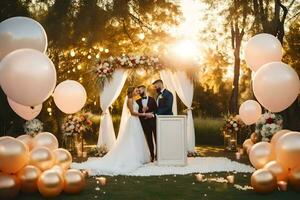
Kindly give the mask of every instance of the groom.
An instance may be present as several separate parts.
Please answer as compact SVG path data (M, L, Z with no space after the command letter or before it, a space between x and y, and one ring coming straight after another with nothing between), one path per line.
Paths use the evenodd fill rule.
M150 118L140 117L140 119L142 126L150 152L151 156L151 162L153 162L155 158L155 153L156 155L154 148L156 141L156 119L154 114L156 113L157 109L157 105L153 97L147 96L146 86L142 85L137 87L141 98L136 101L139 106L139 113L153 113L153 117ZM153 140L154 137L154 142Z
M153 84L156 90L158 96L157 97L157 110L156 115L173 115L173 110L172 112L173 104L173 94L168 90L164 88L164 86L163 81L159 79L159 80L154 81Z

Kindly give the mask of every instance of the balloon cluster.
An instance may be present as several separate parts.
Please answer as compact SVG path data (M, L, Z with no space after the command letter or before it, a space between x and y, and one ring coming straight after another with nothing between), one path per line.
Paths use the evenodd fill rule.
M70 194L75 194L81 192L85 186L85 176L78 170L69 168L72 162L72 156L68 151L62 148L58 148L58 142L56 138L53 134L44 131L33 138L28 135L23 135L16 138L10 137L8 136L0 137L0 199L9 199L17 196L20 191L24 193L34 193L38 191L45 197L54 197L59 195L63 191Z
M295 70L285 63L281 62L282 56L282 46L278 39L272 35L263 33L253 36L247 43L245 47L245 59L247 64L252 71L253 91L258 102L251 100L246 101L240 106L239 113L242 120L248 125L256 123L260 117L262 112L260 104L269 111L274 112L279 112L289 107L297 99L300 89L300 83L299 78ZM251 178L251 183L256 192L263 193L272 192L277 186L277 181L288 181L290 185L296 189L300 189L300 132L291 132L287 130L281 130L272 137L271 143L265 142L261 142L257 143L257 136L254 132L250 138L243 143L243 147L249 155L250 161L257 170L253 174Z
M255 191L261 193L267 193L272 191L277 188L277 182L282 181L287 182L295 189L300 191L300 132L292 132L288 130L281 130L274 134L272 138L270 143L266 142L259 142L255 144L256 140L253 133L250 139L248 139L244 142L243 146L249 154L249 158L251 163L257 170L252 175L251 179L251 183Z
M239 114L246 125L250 125L255 123L261 116L261 109L260 104L269 111L274 112L280 112L289 107L296 99L300 91L300 80L295 70L285 63L281 62L282 56L282 46L278 39L272 35L263 33L253 36L247 43L245 49L245 59L247 64L252 71L253 91L258 102L251 100L244 102L240 107Z
M27 120L33 120L41 111L43 102L47 100L52 94L54 97L54 101L59 109L67 114L71 114L79 111L84 105L86 101L86 92L83 86L79 82L67 80L60 83L55 89L57 78L55 66L45 53L47 49L47 36L43 27L36 21L30 18L24 17L13 17L0 22L0 85L6 95L9 104L16 114Z

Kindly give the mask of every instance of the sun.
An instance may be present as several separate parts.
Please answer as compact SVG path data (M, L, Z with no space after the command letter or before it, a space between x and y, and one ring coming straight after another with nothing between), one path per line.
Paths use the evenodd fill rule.
M198 51L198 47L197 46L193 41L186 39L178 41L176 43L169 46L169 52L170 52L172 56L176 56L178 58L190 59L194 59L197 55Z

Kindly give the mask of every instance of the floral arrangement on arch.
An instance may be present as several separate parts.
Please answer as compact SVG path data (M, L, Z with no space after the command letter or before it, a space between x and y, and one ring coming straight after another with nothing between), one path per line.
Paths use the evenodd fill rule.
M34 120L26 121L27 122L23 125L24 131L27 135L29 135L33 137L39 133L43 131L43 123L38 119L32 119Z
M80 113L69 115L65 118L61 127L64 137L70 136L74 136L79 135L91 129L92 123L93 122L89 119L90 113L80 112Z
M158 70L163 68L164 67L157 56L139 56L141 55L131 56L126 55L122 54L124 55L118 57L114 57L110 56L109 58L102 60L98 61L96 68L92 71L96 74L97 82L101 85L99 86L103 86L105 81L106 80L111 78L113 73L116 69L124 68L125 69L138 69L142 68L146 70L149 69L153 69Z
M263 141L269 142L273 135L274 134L278 131L282 129L283 121L283 119L281 115L272 113L270 112L265 112L261 117L256 123L255 132L259 137Z

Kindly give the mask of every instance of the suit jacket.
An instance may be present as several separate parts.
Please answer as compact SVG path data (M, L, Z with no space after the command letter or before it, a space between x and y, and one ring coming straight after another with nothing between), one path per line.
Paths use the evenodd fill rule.
M159 115L173 115L172 106L173 108L173 94L169 91L166 89L165 88L163 92L160 96L159 94L157 101L158 105L156 114Z
M153 97L148 96L148 101L147 105L148 107L148 111L145 112L150 113L151 113L155 114L157 110L157 106L156 102ZM136 101L139 106L139 113L143 113L142 109L143 107L142 102L142 98L141 98ZM146 119L145 117L140 117L141 122L151 120L157 120L154 118L150 118Z

